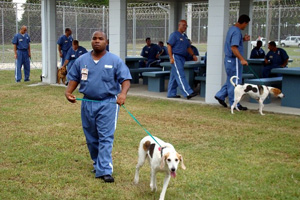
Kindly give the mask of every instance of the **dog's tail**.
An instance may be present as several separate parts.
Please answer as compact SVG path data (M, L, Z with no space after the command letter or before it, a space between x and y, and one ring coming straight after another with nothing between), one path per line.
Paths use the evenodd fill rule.
M231 84L235 87L237 86L233 81L234 78L239 79L237 76L232 76L230 79Z

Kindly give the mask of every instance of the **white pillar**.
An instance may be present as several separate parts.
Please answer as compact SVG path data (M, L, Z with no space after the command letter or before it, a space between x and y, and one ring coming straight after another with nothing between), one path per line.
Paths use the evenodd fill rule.
M207 65L206 88L206 95L205 99L206 103L218 103L214 98L215 95L220 89L226 80L226 76L224 66L224 44L229 22L229 4L230 0L209 0L208 17L208 31L207 54Z
M240 15L245 14L249 16L250 17L250 21L247 27L242 31L243 37L246 33L247 34L251 36L252 32L253 12L253 0L249 0L245 1L246 0L240 0ZM251 49L251 43L250 41L248 42L244 42L243 46L244 48L244 58L248 58L250 57ZM257 36L254 37L257 38Z
M125 61L125 58L127 54L127 40L126 31L127 23L126 25L127 19L127 0L109 0L109 44L110 52L111 52L117 55Z
M57 60L56 29L56 0L52 1L42 0L42 9L41 13L42 21L42 75L43 77L42 82L50 84L56 83L57 75L56 76L57 70Z
M192 40L192 5L190 2L187 7L187 25L188 23L187 31L187 35L190 40Z
M178 29L178 24L181 19L186 19L185 12L185 3L172 1L173 2L169 2L170 4L170 8L169 25L169 34L170 34Z

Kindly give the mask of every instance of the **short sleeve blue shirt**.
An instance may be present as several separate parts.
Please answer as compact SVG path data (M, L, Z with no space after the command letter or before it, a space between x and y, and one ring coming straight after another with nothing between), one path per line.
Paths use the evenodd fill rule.
M96 64L92 57L91 52L89 52L79 57L74 63L71 69L68 73L68 80L72 80L80 83L79 92L84 94L85 97L89 99L100 100L112 96L119 94L121 90L120 85L123 81L132 79L130 72L128 68L122 60L117 56L109 52L107 52ZM88 71L87 80L82 80L81 72L85 67Z
M27 50L29 48L30 38L28 34L26 33L23 35L19 33L18 33L16 34L15 34L12 40L12 43L16 45L17 45L17 49L20 50Z
M227 33L226 37L225 44L224 48L225 56L230 57L235 57L231 49L232 46L237 46L238 49L241 55L243 56L243 37L241 31L238 27L234 26L233 26L231 27L230 27Z
M187 54L187 48L189 48L191 46L187 36L185 33L183 33L182 34L178 31L176 31L171 34L167 43L168 44L172 47L172 53L175 54L180 55L185 57Z
M166 46L164 46L161 48L163 51L164 52L160 55L163 55L161 56L168 55L168 50Z
M64 59L71 61L69 60L74 60L76 59L85 53L87 53L87 50L83 47L81 46L80 45L76 51L72 48L69 49L66 55L66 58Z
M258 58L264 58L265 57L265 53L263 49L261 48L256 48L256 47L252 49L251 53L250 58L255 58L253 59Z
M149 46L146 45L142 50L141 55L142 56L148 58L150 60L154 60L156 59L156 55L161 51L161 49L157 44L153 44L153 43Z
M72 36L67 37L66 35L63 35L58 39L57 44L60 45L62 50L66 51L72 46L72 42L73 40Z
M275 52L271 51L268 52L266 56L266 59L271 61L270 62L270 63L272 67L277 67L283 64L286 59L289 59L289 57L284 49L280 48L277 48L277 50Z

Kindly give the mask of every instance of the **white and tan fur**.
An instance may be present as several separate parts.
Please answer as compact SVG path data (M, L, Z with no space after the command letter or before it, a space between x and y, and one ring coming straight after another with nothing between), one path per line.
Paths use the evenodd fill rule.
M162 148L160 148L158 144L149 136L145 136L140 142L138 153L139 157L138 158L138 162L136 166L135 178L134 179L135 184L138 184L139 180L139 170L143 165L146 159L149 161L151 169L151 174L150 187L152 191L157 191L156 178L156 172L164 172L166 176L165 177L163 187L160 196L159 200L164 200L166 192L171 176L174 178L176 177L176 173L180 160L182 169L186 169L186 168L183 162L183 158L180 154L176 152L175 148L170 144L163 141L156 137L154 137L156 141L160 144Z
M283 98L284 96L281 91L280 89L263 85L256 85L250 84L236 85L233 81L234 78L238 79L238 77L233 75L230 79L231 84L235 87L234 92L234 102L231 107L231 113L234 114L233 110L234 110L235 107L239 112L237 105L245 94L249 94L249 96L257 100L259 104L259 114L264 115L262 111L264 106L263 102L268 96L270 94L274 96L279 98Z

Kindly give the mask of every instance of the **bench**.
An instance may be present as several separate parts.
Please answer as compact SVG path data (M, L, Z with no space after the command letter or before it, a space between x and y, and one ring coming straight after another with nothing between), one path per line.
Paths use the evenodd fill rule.
M206 80L206 76L197 76L194 78L195 80L200 82L200 95L201 97L205 97Z
M162 71L162 68L156 67L150 67L146 68L136 68L130 69L130 71L132 78L131 83L136 84L140 83L139 82L139 74L145 72ZM148 82L148 81L147 77L143 79L143 83L145 86Z
M165 77L170 75L170 71L156 71L152 72L144 72L142 73L143 77L148 79L148 91L159 92L163 92L165 89Z
M276 87L281 88L282 78L283 77L273 77L271 78L267 78L253 79L249 79L245 80L245 83L253 84L258 85L263 85Z
M242 83L244 83L245 79L251 79L255 78L254 74L244 73L242 75Z
M274 87L281 88L282 81L282 77L274 77L270 78L266 78L254 79L249 79L245 80L245 84L246 83L258 85L263 85L270 86ZM266 98L264 102L266 104L271 103L271 99L270 96ZM257 103L257 101L251 98L250 97L250 102L254 102Z

